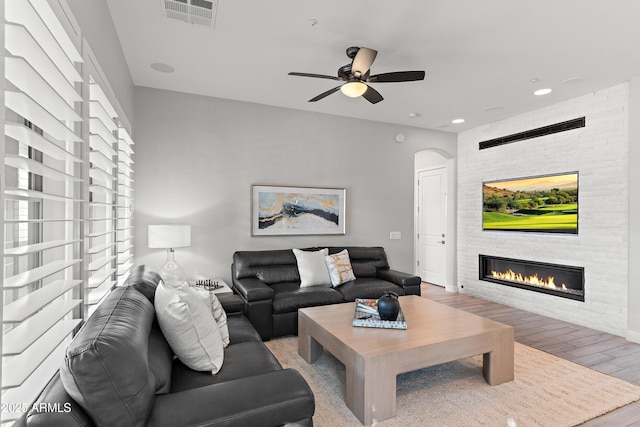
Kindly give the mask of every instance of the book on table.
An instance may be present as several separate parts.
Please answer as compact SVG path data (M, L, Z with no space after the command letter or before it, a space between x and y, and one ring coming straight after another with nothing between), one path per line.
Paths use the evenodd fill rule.
M363 299L357 298L355 301L355 306L354 317L352 325L358 327L380 328L393 329L407 329L407 323L401 308L395 321L383 320L379 317L377 306L377 299Z

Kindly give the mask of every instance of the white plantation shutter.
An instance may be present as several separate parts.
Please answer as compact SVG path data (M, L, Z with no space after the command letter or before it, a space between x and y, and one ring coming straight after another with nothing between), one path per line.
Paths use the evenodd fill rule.
M1 198L3 214L2 347L1 399L3 408L31 402L50 379L58 367L72 334L82 321L82 240L83 192L82 167L83 139L81 56L78 32L65 30L76 26L69 14L62 12L59 3L40 0L6 0L4 4L4 138ZM20 415L15 412L1 411L0 421L5 424Z
M3 163L0 173L0 203L4 211L1 231L4 243L0 249L3 265L0 304L2 319L0 389L0 424L9 425L37 396L60 366L65 349L80 325L117 284L123 284L133 263L133 145L129 125L108 83L86 41L81 44L80 31L64 0L0 0L0 14L4 27L0 40L5 46L4 61L0 62L0 71L4 76L0 98L5 107L0 112L0 123L4 124L4 143L0 147Z
M85 193L85 254L86 282L85 291L86 315L90 316L116 284L116 256L115 204L117 197L117 172L116 133L118 128L115 96L103 73L93 52L86 41L83 45L84 67L83 77L89 82L88 88L85 92L86 111L89 117L86 138L89 142L89 149L85 155L86 173L85 178L89 184Z
M117 186L118 184L117 207L117 277L118 285L122 285L127 278L130 270L133 266L133 204L134 200L133 175L134 168L133 153L133 141L124 126L120 126L118 130L118 167Z
M87 220L85 226L87 271L86 300L89 315L95 308L115 286L116 260L115 211L116 189L116 164L117 154L115 149L117 125L115 121L117 114L103 87L107 88L105 82L99 83L98 72L93 70L89 74L90 87L89 94L89 166L89 200L87 204Z

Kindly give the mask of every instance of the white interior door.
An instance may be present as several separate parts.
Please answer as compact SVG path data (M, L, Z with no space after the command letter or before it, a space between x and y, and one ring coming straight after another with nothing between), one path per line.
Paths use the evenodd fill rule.
M423 281L442 286L446 286L446 269L447 261L446 254L447 206L447 167L441 167L418 172L418 254L417 264L418 273Z

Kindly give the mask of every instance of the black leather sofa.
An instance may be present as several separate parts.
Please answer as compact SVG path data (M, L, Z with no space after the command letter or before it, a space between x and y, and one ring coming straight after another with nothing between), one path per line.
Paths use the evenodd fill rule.
M381 247L328 247L330 255L347 249L353 270L356 279L334 288L318 286L301 288L296 258L292 250L239 251L234 253L232 267L232 286L235 293L241 296L244 301L245 313L264 341L277 336L296 335L298 330L297 309L306 307L333 304L353 301L357 298L378 298L388 291L392 291L400 295L420 295L420 277L390 269L385 250ZM303 250L318 250L323 248L316 247Z
M216 375L191 370L175 359L158 326L152 301L161 276L140 265L133 272L126 285L115 289L88 320L69 346L63 366L40 395L31 410L16 423L20 426L70 427L75 426L230 426L311 426L315 406L314 397L307 383L297 371L282 367L241 312L243 303L237 296L220 297L221 302L227 313L230 338L222 368ZM70 382L85 386L76 401L69 395ZM77 390L70 392L77 397Z

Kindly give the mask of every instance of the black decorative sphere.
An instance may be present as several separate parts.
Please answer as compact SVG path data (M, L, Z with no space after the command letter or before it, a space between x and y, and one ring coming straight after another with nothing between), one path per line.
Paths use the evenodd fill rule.
M400 304L398 299L398 295L394 292L386 292L383 296L378 299L378 312L381 320L394 321L397 319L400 309Z

